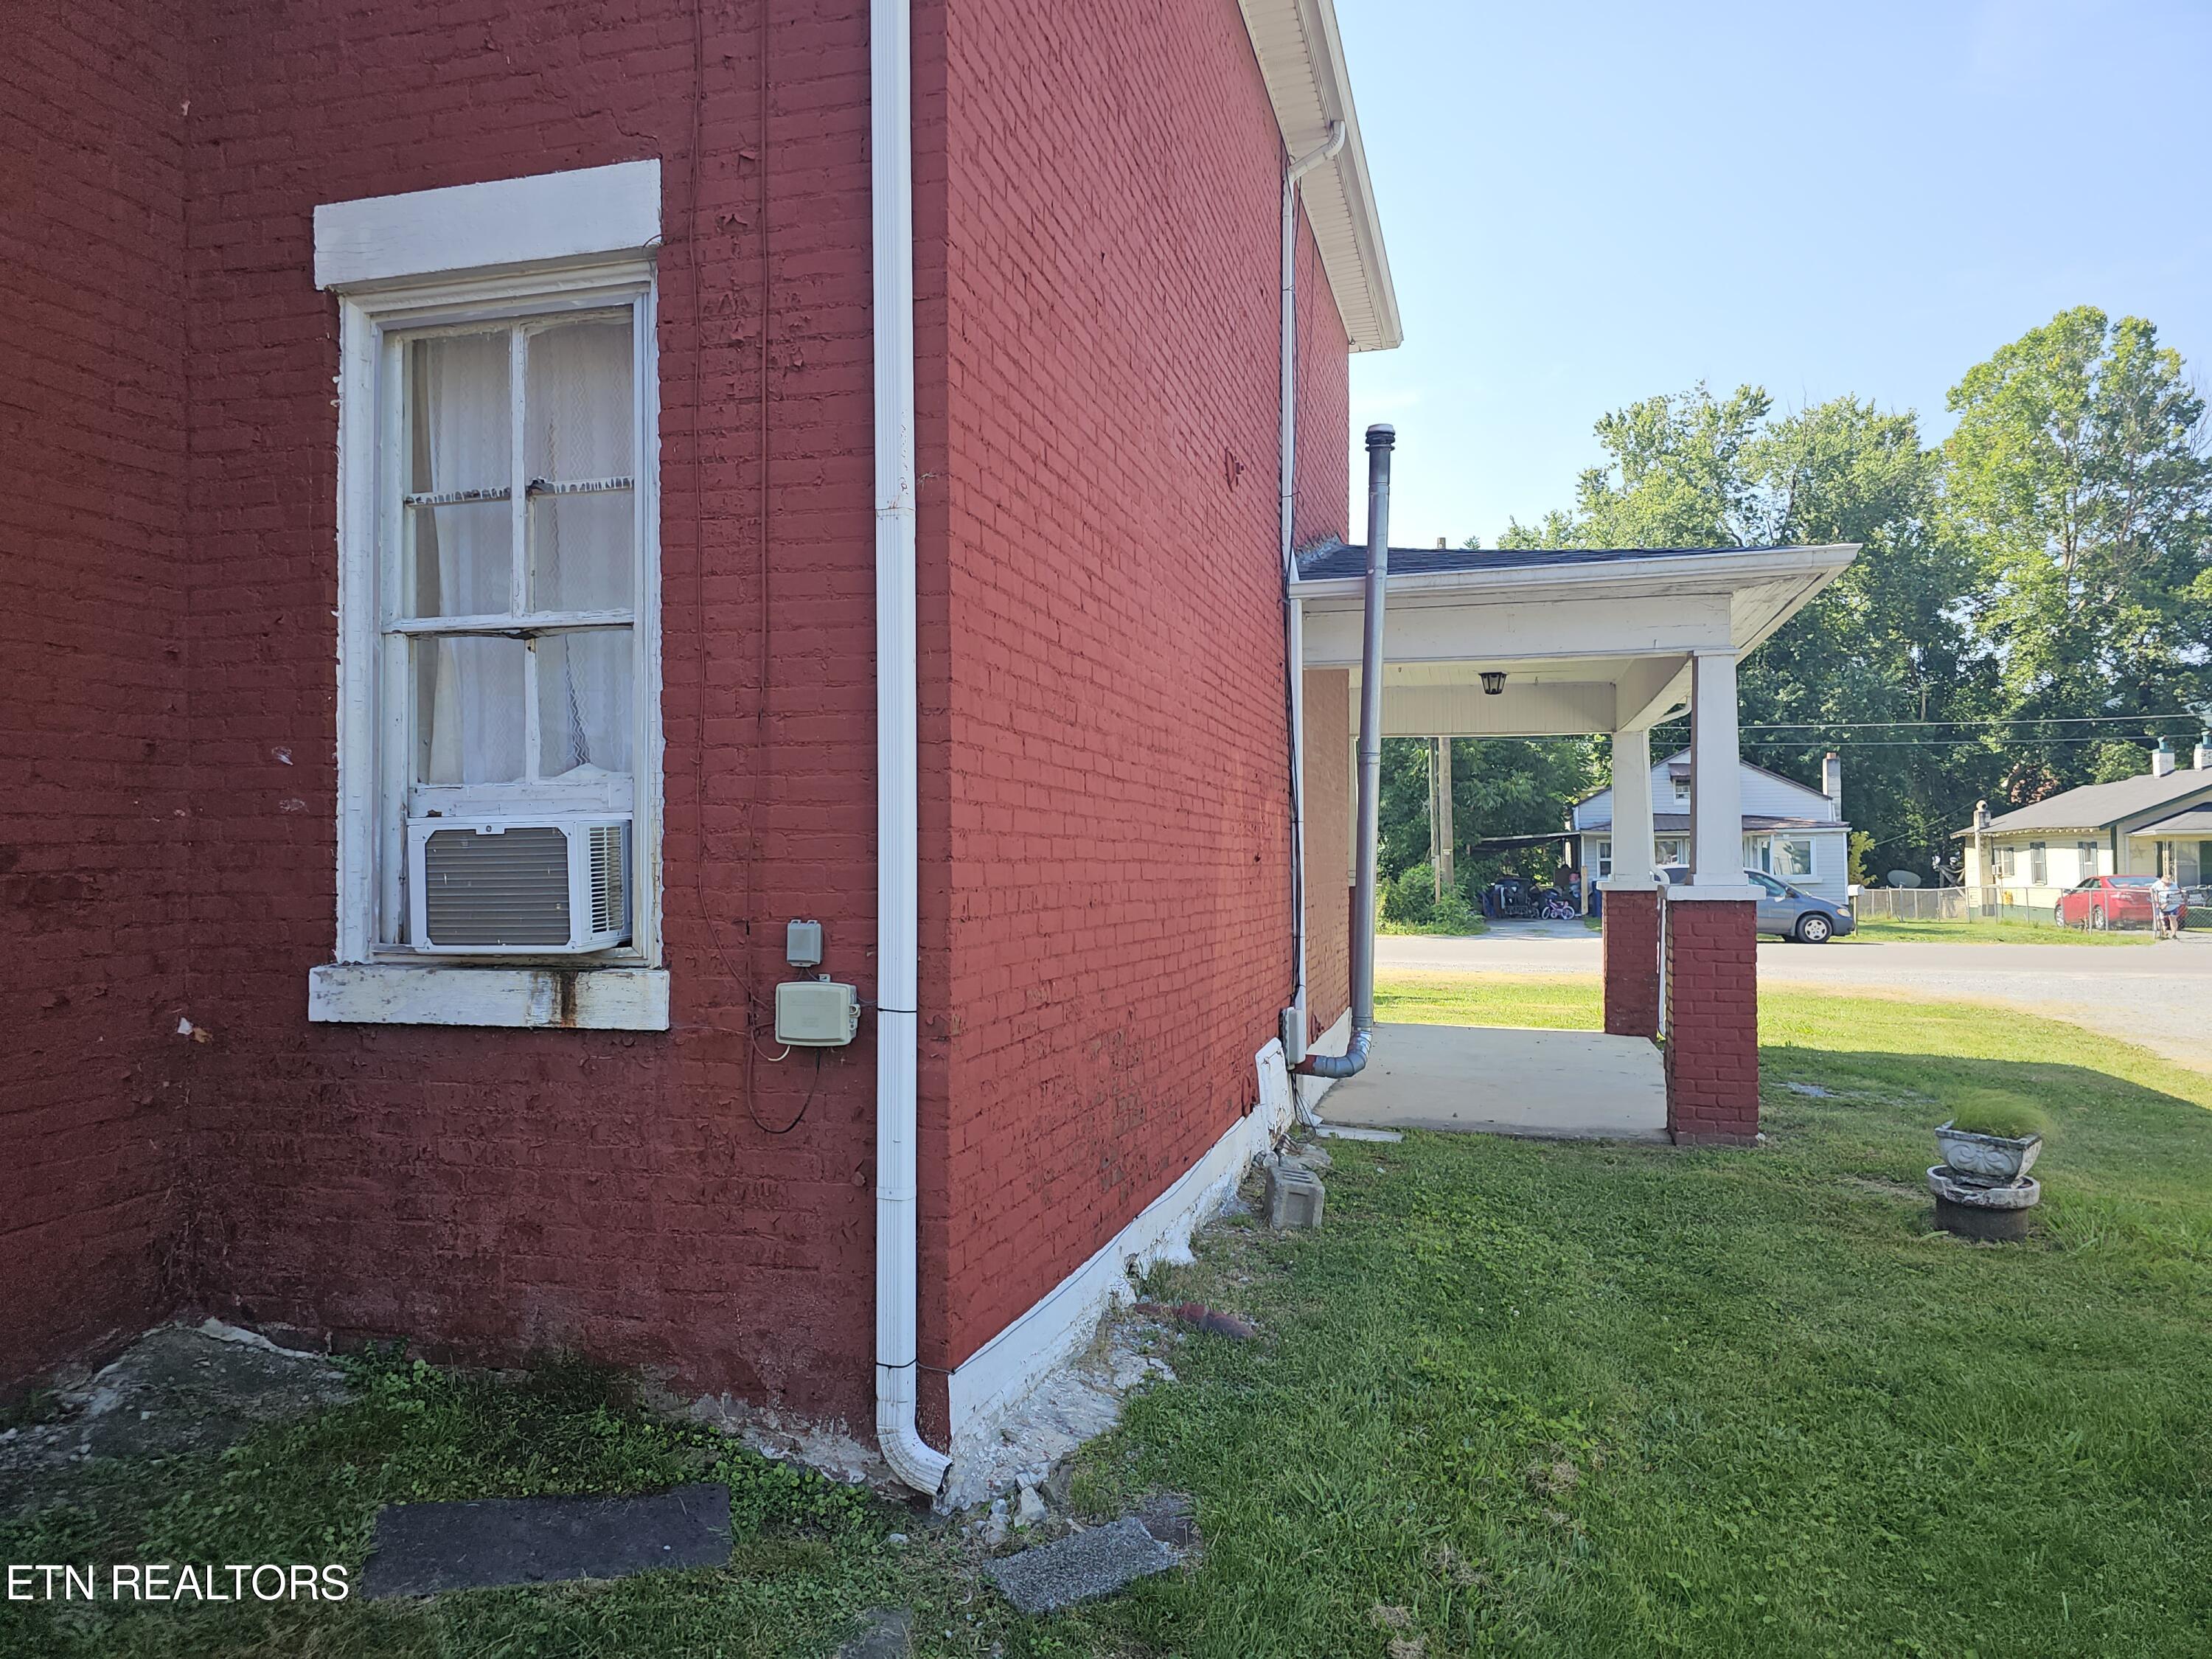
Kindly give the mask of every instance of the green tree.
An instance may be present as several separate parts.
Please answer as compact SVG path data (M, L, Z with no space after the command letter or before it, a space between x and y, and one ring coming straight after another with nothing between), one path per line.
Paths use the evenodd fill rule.
M1997 661L2008 713L2030 715L2168 714L2212 690L2212 422L2179 353L2160 345L2152 324L2082 307L2062 313L1971 369L1948 397L1959 424L1947 444L1942 515L1979 566L1970 603L1974 627ZM2071 782L2092 770L2087 745L2050 744L2040 758Z
M1856 542L1864 550L1848 571L1745 662L1740 690L1747 757L1811 783L1819 778L1820 757L1833 742L1846 757L1846 811L1884 866L1931 865L1949 854L1948 836L2001 768L1985 744L1850 741L1868 722L1954 720L1991 712L1995 684L1957 602L1975 567L1936 520L1941 456L1921 444L1915 419L1847 396L1778 419L1765 392L1747 385L1721 398L1703 384L1685 393L1647 399L1601 419L1595 432L1609 460L1582 474L1574 509L1507 530L1505 545L1711 546ZM1654 734L1662 753L1687 741L1679 725Z
M1461 890L1474 895L1506 868L1548 879L1557 866L1557 845L1479 857L1470 851L1476 842L1497 836L1561 834L1567 804L1601 787L1601 741L1593 738L1456 739L1452 745L1455 869ZM1382 838L1379 864L1385 881L1432 860L1428 799L1431 747L1425 738L1385 738L1382 754L1382 791L1378 810Z

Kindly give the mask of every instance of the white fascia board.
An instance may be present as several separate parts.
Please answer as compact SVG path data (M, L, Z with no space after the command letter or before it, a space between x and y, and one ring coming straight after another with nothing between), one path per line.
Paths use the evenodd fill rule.
M1307 220L1312 228L1324 270L1353 352L1393 349L1402 343L1403 332L1332 0L1240 0L1240 8L1287 153L1303 156L1327 141L1332 121L1345 123L1346 144L1335 159L1316 168L1299 186Z
M1394 606L1402 599L1573 597L1599 588L1608 597L1643 597L1674 593L1731 592L1740 586L1793 577L1814 582L1806 598L1849 567L1860 544L1842 544L1778 549L1729 550L1631 562L1481 568L1389 575L1388 597ZM1291 594L1310 603L1337 599L1360 601L1364 595L1364 576L1294 580Z
M501 269L644 252L656 246L660 237L661 163L647 160L318 205L314 210L315 281L319 289L349 289L463 271Z

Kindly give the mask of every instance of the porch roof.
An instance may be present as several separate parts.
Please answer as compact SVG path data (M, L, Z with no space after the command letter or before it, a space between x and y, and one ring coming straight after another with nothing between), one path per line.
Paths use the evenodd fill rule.
M1781 830L1840 830L1849 827L1840 820L1779 817L1746 813L1741 816L1742 829L1747 832L1761 832ZM1687 834L1691 825L1690 814L1654 811L1651 817L1655 834ZM1592 818L1563 833L1568 836L1608 835L1613 825L1609 815L1602 818Z
M1384 731L1387 735L1484 737L1580 734L1646 727L1686 706L1692 654L1702 652L1747 653L1763 641L1846 568L1859 550L1856 544L1767 548L1466 550L1391 549L1384 647ZM1365 547L1334 541L1299 556L1292 593L1304 608L1304 659L1307 667L1359 669ZM1481 690L1485 672L1506 675L1502 693Z
M2130 830L2130 836L2152 840L2172 839L2212 838L2212 803L2185 811L2169 817Z

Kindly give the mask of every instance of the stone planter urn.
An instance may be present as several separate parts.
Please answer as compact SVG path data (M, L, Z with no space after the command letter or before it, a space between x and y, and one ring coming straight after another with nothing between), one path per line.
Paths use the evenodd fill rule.
M2013 1139L1957 1129L1948 1122L1935 1132L1945 1164L1954 1175L1974 1183L2006 1187L2023 1181L2039 1157L2044 1139L2039 1133Z

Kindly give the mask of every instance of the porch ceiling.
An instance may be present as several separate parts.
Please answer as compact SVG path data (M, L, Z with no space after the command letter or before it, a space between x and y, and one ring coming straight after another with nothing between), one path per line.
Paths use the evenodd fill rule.
M1846 567L1858 548L1843 544L1796 549L1616 550L1492 555L1392 549L1408 568L1389 577L1383 730L1388 736L1490 736L1572 734L1644 727L1685 706L1692 652L1753 650ZM1362 577L1333 574L1364 562L1364 550L1341 547L1302 559L1303 568L1328 574L1300 578L1291 590L1304 608L1304 665L1347 668L1358 676L1364 601ZM1507 674L1504 693L1486 696L1480 688L1483 672Z

